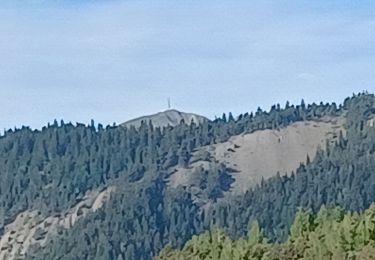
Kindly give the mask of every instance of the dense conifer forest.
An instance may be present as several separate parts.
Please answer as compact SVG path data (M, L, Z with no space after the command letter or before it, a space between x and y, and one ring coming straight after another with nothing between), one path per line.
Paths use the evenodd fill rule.
M8 225L25 211L36 211L43 217L64 215L66 211L85 199L87 192L94 190L102 191L114 186L109 199L103 206L79 219L72 228L60 227L54 236L50 237L44 245L34 243L24 255L25 259L151 259L162 251L161 259L208 259L209 254L219 254L222 260L228 254L236 254L237 259L262 259L257 256L272 255L281 250L286 260L290 254L313 256L316 252L333 255L350 254L365 256L373 251L373 227L365 226L373 221L373 208L367 210L375 200L375 130L371 120L375 115L375 95L361 92L348 98L341 104L308 104L290 105L288 101L285 106L275 105L267 112L259 108L255 113L247 113L234 118L231 113L215 120L199 124L183 122L174 127L153 127L152 122L143 122L139 128L131 127L97 125L93 122L89 125L55 122L40 130L33 130L27 127L6 131L0 139L0 234L4 234ZM226 141L233 136L268 129L279 129L298 121L316 120L335 116L346 117L346 134L340 134L336 142L318 150L313 160L307 159L296 171L287 175L277 175L248 190L245 194L228 197L222 196L230 187L232 180L230 169L219 163L209 171L201 188L206 200L197 202L189 190L182 187L173 188L168 185L169 168L177 166L183 167L188 164L194 151L200 147ZM338 248L334 243L322 249L321 229L327 225L344 236L351 232L348 222L355 226L355 230L369 230ZM208 254L201 258L183 258L191 252ZM217 251L216 237L226 250ZM258 223L251 230L248 234L249 223ZM363 213L343 216L346 211ZM339 205L342 210L325 210ZM208 230L220 230L208 234ZM184 250L174 252L171 248Z
M323 205L317 214L307 211L301 210L297 211L294 222L290 229L288 239L281 243L273 243L265 237L257 221L250 223L247 237L241 238L237 240L233 240L226 235L222 230L207 231L198 236L194 236L186 244L181 251L172 248L168 246L163 249L159 256L154 258L157 260L167 260L171 259L176 260L215 259L222 260L231 259L235 260L248 259L280 260L295 259L355 259L364 260L373 259L375 254L375 207L373 203L363 214L353 213L345 213L341 208L327 208Z

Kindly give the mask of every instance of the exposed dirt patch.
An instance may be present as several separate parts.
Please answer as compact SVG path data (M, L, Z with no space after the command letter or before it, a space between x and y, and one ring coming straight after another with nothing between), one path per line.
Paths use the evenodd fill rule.
M175 187L179 185L189 186L189 182L195 177L193 173L197 167L201 167L205 168L209 167L209 160L223 163L229 168L233 169L232 175L236 181L232 185L231 193L242 193L261 181L262 177L266 179L276 175L278 171L281 175L288 174L297 169L302 162L306 162L307 156L312 160L314 157L319 146L324 150L326 141L334 142L338 137L341 131L345 135L344 123L346 118L340 117L335 118L324 118L318 121L311 121L297 122L292 124L287 127L276 130L267 130L257 131L253 133L235 136L231 138L226 142L209 146L203 147L196 151L193 157L199 157L211 158L206 160L196 160L190 164L188 168L179 168L175 169L169 180L171 186Z

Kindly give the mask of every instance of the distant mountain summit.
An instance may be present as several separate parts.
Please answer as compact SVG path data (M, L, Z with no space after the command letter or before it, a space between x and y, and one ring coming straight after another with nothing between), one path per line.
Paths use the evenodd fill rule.
M210 120L205 117L200 115L191 113L187 113L179 111L174 109L170 109L165 111L150 115L144 116L130 120L120 125L129 126L134 125L136 128L140 126L142 121L148 122L151 121L154 127L174 126L178 125L183 119L186 124L190 124L192 121L197 124Z

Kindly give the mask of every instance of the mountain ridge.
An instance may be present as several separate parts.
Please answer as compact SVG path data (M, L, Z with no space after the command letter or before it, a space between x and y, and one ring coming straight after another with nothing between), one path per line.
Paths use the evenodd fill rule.
M183 119L186 124L190 124L192 121L197 124L199 124L210 120L204 116L193 113L184 112L174 109L169 109L167 110L148 115L141 116L127 121L119 125L126 127L133 126L137 128L140 127L141 123L144 122L149 123L147 122L151 121L154 127L174 126L178 125Z
M180 248L193 236L208 230L214 225L224 229L227 234L236 239L245 235L249 222L256 219L267 237L274 241L285 241L297 209L301 207L317 212L322 205L338 205L349 211L364 211L375 199L375 130L373 118L375 109L375 95L360 94L347 98L340 106L333 103L286 105L284 109L277 105L266 111L260 109L255 113L241 115L237 118L223 116L213 121L190 125L183 123L175 127L155 128L146 123L140 128L115 126L97 129L92 126L65 124L54 124L37 131L25 128L8 131L0 140L0 176L3 180L0 184L0 236L2 240L0 259L138 259L149 260L168 244ZM72 218L72 225L59 225ZM254 182L247 178L249 174L255 177Z

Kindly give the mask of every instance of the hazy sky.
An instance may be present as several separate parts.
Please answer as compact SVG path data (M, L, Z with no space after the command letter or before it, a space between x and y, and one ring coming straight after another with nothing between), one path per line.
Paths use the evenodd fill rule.
M306 101L339 101L355 92L366 90L375 93L375 1L309 1L228 1L211 0L199 1L191 0L85 1L1 0L0 5L0 129L26 125L39 128L55 118L67 121L88 123L92 118L105 124L115 122L120 123L134 117L163 110L167 105L167 98L171 97L172 105L180 110L202 114L212 118L230 110L236 114L254 110L259 106L266 108L275 103L285 104L286 99L298 104L303 97Z

